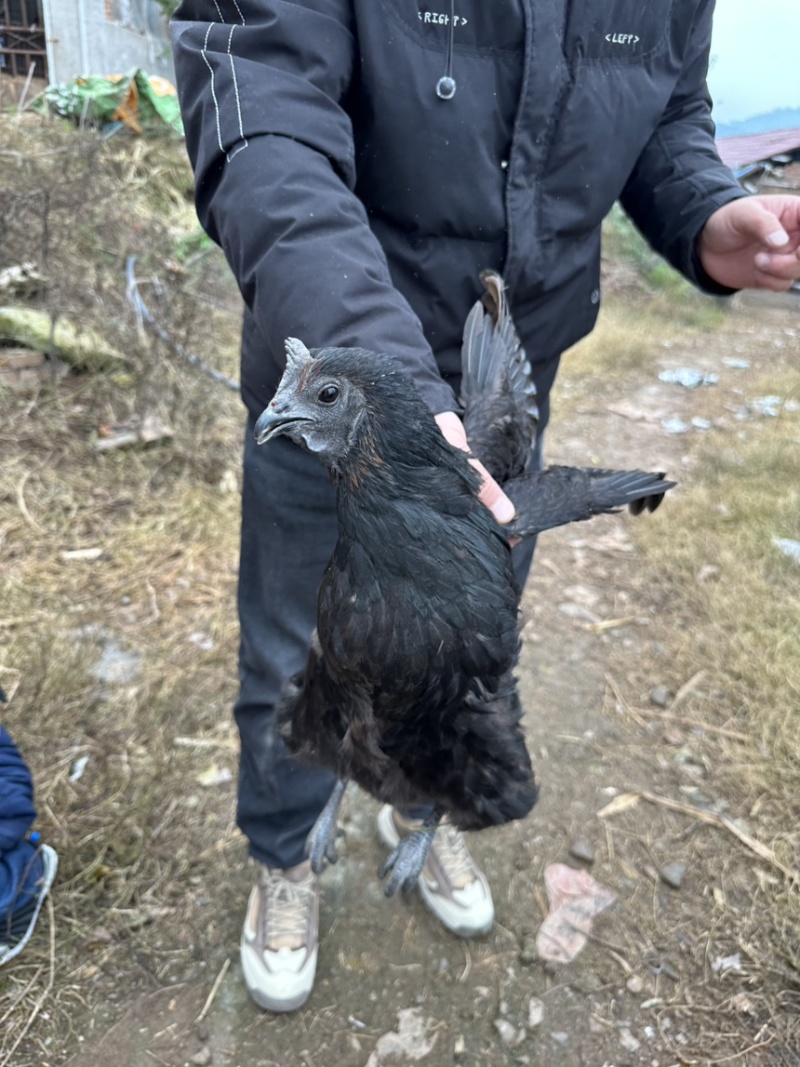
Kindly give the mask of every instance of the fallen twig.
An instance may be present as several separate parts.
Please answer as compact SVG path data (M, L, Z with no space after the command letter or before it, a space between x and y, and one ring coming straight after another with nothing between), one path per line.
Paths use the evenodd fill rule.
M230 965L230 959L228 956L222 966L214 982L203 1007L195 1022L199 1023L203 1021L211 1007L213 1001Z
M588 631L594 633L602 633L608 630L619 628L633 624L648 624L648 620L640 620L638 616L628 616L624 617L615 618L592 623L586 623L583 628Z
M675 697L669 706L669 711L673 712L679 705L685 701L698 685L705 675L705 670L701 669L694 675L683 685L679 689Z
M44 532L42 528L35 520L32 516L27 507L24 496L24 487L26 482L30 476L31 471L27 471L22 477L16 488L16 496L19 509L24 519L36 532L40 534Z
M127 282L126 293L128 300L139 320L151 328L162 342L166 344L184 360L214 381L236 392L240 392L240 384L237 380L217 371L197 356L188 351L183 345L173 339L163 327L159 326L140 294L135 273L136 258L131 256L126 260L126 272Z
M630 704L626 701L614 679L609 673L605 673L605 680L617 701L627 715L639 723L639 725L644 725L644 723Z
M218 738L190 737L178 736L173 739L173 744L175 747L198 748L215 748L238 749L238 744L233 738Z
M467 942L463 941L462 946L465 952L465 967L459 979L461 983L465 982L471 972L472 966L472 961Z
M717 726L683 716L679 716L661 710L636 708L636 715L680 724L689 727L715 733L737 741L746 742L751 739L746 734L723 727Z
M597 812L598 818L606 818L635 806L641 800L688 815L704 823L726 829L735 836L749 849L761 858L782 872L787 879L794 884L797 880L798 873L785 866L778 858L772 850L747 833L738 828L732 820L719 814L701 809L685 803L645 791L622 793Z

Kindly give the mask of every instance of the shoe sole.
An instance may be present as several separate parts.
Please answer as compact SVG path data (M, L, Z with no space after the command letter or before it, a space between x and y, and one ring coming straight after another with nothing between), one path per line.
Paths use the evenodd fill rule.
M313 961L308 964L311 969L311 981L307 988L301 988L291 997L282 997L269 994L250 980L250 968L246 961L246 953L254 953L253 947L244 939L240 942L240 957L245 985L251 998L261 1010L277 1013L286 1013L297 1010L304 1005L309 998L313 989L316 967L316 949L313 956Z
M246 982L246 987L251 998L254 1002L261 1010L279 1014L288 1013L297 1010L303 1006L309 998L311 991L298 996L292 999L279 1001L262 994L259 990L251 988Z
M484 935L490 932L494 924L494 909L489 920L477 926L465 926L452 921L449 916L441 911L440 898L428 886L422 874L417 883L417 887L426 906L442 925L453 934L462 938L469 938ZM377 828L380 839L387 848L394 849L399 842L400 838L393 818L391 805L384 805L378 815L377 820Z

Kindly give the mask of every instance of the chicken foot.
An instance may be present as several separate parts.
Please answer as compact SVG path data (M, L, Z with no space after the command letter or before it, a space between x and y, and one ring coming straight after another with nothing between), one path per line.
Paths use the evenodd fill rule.
M421 827L400 840L378 871L378 875L382 880L391 869L391 875L383 890L387 897L395 894L399 889L408 890L414 887L422 871L435 834L444 812L441 808L434 808L433 812L425 819Z
M332 792L325 806L315 822L307 837L305 844L305 854L310 860L312 871L316 874L320 873L326 860L332 864L337 862L336 840L338 831L338 812L347 784L347 780L337 779Z

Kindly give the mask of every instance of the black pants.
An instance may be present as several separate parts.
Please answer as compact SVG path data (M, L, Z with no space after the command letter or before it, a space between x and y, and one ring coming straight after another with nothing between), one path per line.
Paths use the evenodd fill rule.
M241 738L237 822L248 841L251 856L272 867L287 868L301 862L306 836L330 794L335 778L329 771L297 764L274 734L274 708L286 678L303 667L316 614L316 591L336 541L335 494L323 464L283 437L261 447L256 446L253 434L254 421L248 418L244 451L241 554L238 599L241 634L240 657L240 692L234 711ZM533 539L515 549L515 567L521 582L526 579L535 547Z

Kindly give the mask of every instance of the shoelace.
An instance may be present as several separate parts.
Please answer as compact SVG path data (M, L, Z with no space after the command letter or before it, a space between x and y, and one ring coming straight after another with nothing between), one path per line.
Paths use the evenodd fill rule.
M447 826L441 826L437 832L435 841L438 857L450 883L458 887L468 884L475 880L474 866L461 833L453 827Z
M265 870L261 876L261 889L265 896L261 912L262 932L265 945L285 941L298 941L301 945L306 937L308 922L308 912L315 892L313 884L295 883L286 878Z

